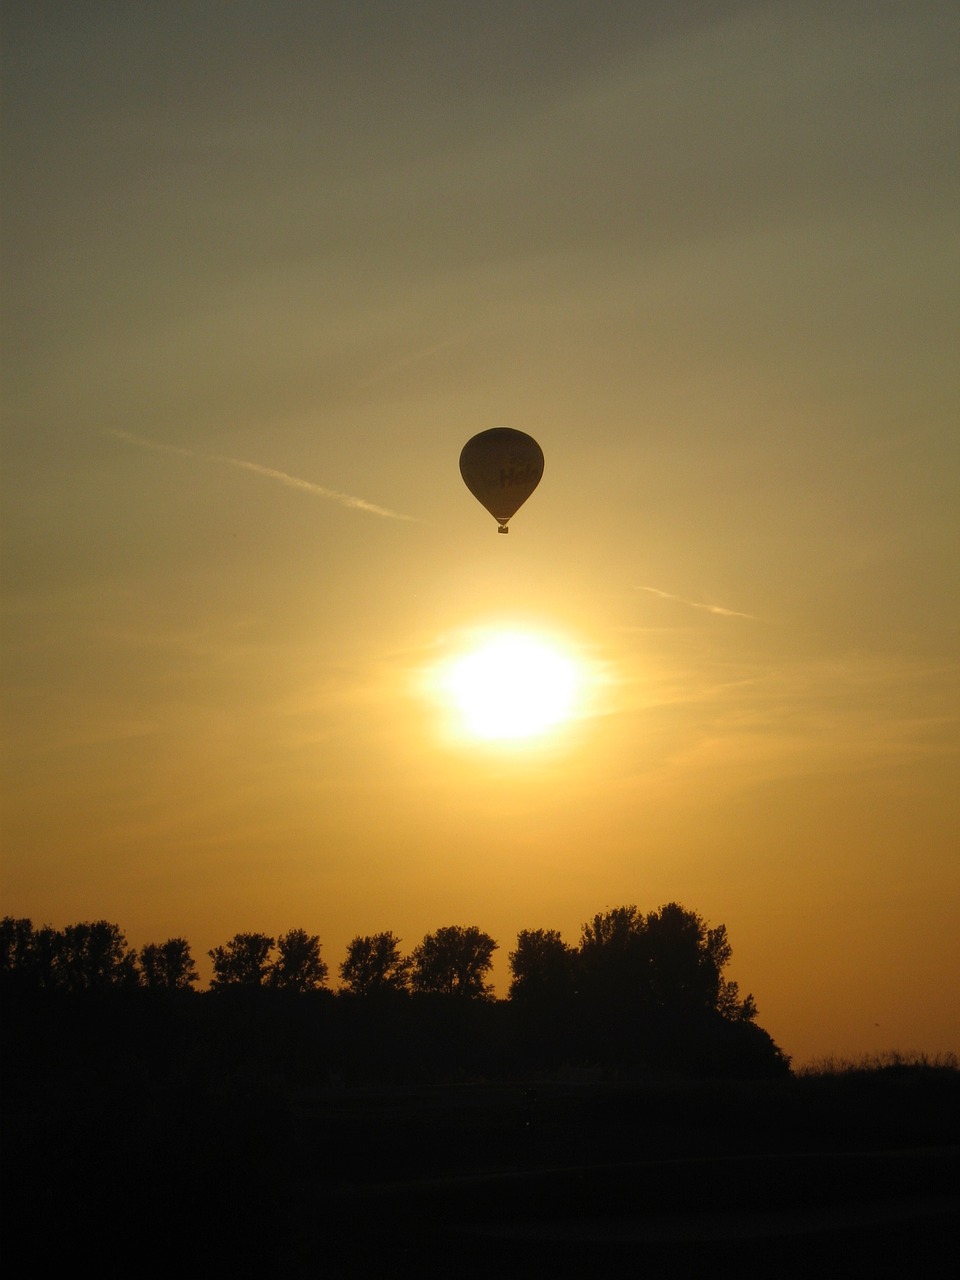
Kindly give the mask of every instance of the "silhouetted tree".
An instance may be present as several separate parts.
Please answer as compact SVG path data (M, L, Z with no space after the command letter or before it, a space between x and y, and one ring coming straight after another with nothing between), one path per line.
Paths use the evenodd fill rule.
M304 929L294 929L279 937L277 944L279 954L270 966L269 975L269 985L281 989L302 992L318 989L324 985L328 972L328 966L322 959L320 953L321 945L318 936L309 936Z
M732 956L724 924L709 930L700 916L677 903L669 903L645 916L634 906L621 907L599 914L583 926L579 952L581 985L588 997L619 1009L684 1011L713 1010L732 1020L751 1020L757 1015L752 996L740 999L737 984L723 979L723 970Z
M120 986L136 986L139 980L135 953L127 948L123 935L117 926L104 921L72 925L61 931L45 925L35 930L29 918L8 917L0 921L0 970L7 985L14 983L20 989L52 989L78 991Z
M189 942L182 938L172 938L160 944L146 944L139 953L139 961L144 985L151 990L190 990L198 980L196 965L191 955Z
M59 986L58 961L64 942L62 933L47 924L33 931L32 941L30 946L29 959L31 979L36 986L42 989L55 989Z
M29 918L17 918L5 915L0 922L0 974L5 982L15 978L22 982L26 979L32 969L34 936L32 922Z
M641 946L644 919L637 907L630 905L598 913L582 926L577 965L580 992L592 1003L620 1007L635 1005L646 988L646 965Z
M647 969L646 1001L654 1008L687 1009L716 1009L719 997L720 971L730 955L724 925L710 932L699 915L671 902L645 917L642 933L642 949Z
M447 926L427 935L411 954L411 984L415 992L428 992L480 999L492 999L493 987L485 979L492 966L492 955L498 944L488 935L475 926Z
M140 979L136 952L127 946L125 937L117 925L103 920L95 922L83 922L67 926L60 935L53 960L53 968L57 987L70 992L104 990L110 988L139 986Z
M724 924L709 929L698 914L672 902L647 916L645 928L654 976L654 999L661 1005L678 1005L715 1010L731 1021L753 1021L757 1012L752 994L740 999L738 983L723 978L723 971L733 954Z
M757 1007L753 995L749 993L741 998L739 994L739 984L735 981L726 980L721 978L717 1004L717 1009L726 1020L741 1022L753 1022L757 1016Z
M409 988L410 959L402 957L400 950L400 940L390 931L368 936L357 936L348 945L346 959L340 964L340 974L345 990L355 995L367 996L390 991L405 991Z
M275 939L262 933L238 933L223 946L216 947L208 952L213 964L214 976L211 982L211 990L217 990L233 986L261 986L265 984L270 970L269 956L275 944Z
M575 967L577 959L577 951L564 941L558 931L538 929L518 932L517 948L509 953L509 964L512 977L509 990L509 998L531 1005L552 1007L571 1001L575 991Z
M643 926L643 915L635 905L613 908L597 914L582 926L580 947L581 953L594 949L608 953L623 953L632 946L636 936Z

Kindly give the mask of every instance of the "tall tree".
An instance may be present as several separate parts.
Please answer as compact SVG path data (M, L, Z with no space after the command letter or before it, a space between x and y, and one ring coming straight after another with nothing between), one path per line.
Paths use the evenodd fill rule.
M725 980L722 973L732 954L724 925L710 929L699 915L673 901L644 916L635 906L620 907L597 915L583 926L579 952L581 982L585 995L609 1008L684 1011L713 1010L732 1020L753 1020L757 1011L751 995L741 999L736 984Z
M6 916L0 922L0 975L5 986L11 989L52 989L57 987L56 961L63 945L63 934L49 926L34 929L31 919Z
M642 914L635 905L612 908L597 914L582 926L580 948L582 952L605 949L611 951L623 952L631 947L636 936L643 926L644 919Z
M210 989L217 990L234 986L263 986L267 980L270 969L270 954L276 941L265 933L237 933L224 945L210 950L208 954L212 961L214 974Z
M355 937L348 945L346 959L340 964L340 975L346 991L359 996L369 996L385 992L406 991L409 987L411 960L401 956L399 939L391 932L384 932L373 935Z
M280 989L302 992L318 989L325 984L329 968L320 956L321 944L318 936L309 936L304 929L294 929L280 936L277 942L278 954L270 967L269 976L270 985Z
M582 926L577 965L580 990L591 1003L612 1007L628 1007L637 1003L646 987L648 976L642 945L644 918L636 906L630 905L611 909L597 914Z
M36 986L47 989L53 989L59 986L58 962L64 943L63 933L47 924L33 931L29 955L30 971Z
M557 930L521 930L517 939L517 948L509 953L509 964L512 977L509 990L509 998L530 1005L554 1007L568 1002L574 995L576 983L575 965L577 958L576 950L565 942Z
M22 978L28 974L31 966L34 936L32 922L29 918L17 918L5 915L0 922L0 974L5 979L11 978L15 975Z
M743 1022L752 1022L756 1019L758 1010L752 992L740 998L739 985L736 981L721 979L717 1007L722 1016L730 1021Z
M198 980L197 968L191 954L189 942L182 938L172 938L160 944L147 944L140 950L139 959L144 985L151 990L191 990Z
M118 987L137 987L140 979L136 952L127 946L126 939L118 926L106 920L69 925L60 933L53 963L56 985L62 989L73 992L101 990Z
M644 921L643 947L648 973L647 999L653 1007L694 1010L717 1008L720 985L720 971L730 954L724 926L709 932L701 916L675 903L669 903L650 913Z
M430 992L479 999L492 999L493 987L486 979L492 966L492 956L498 945L492 938L477 927L447 926L427 935L412 953L411 984L415 992Z

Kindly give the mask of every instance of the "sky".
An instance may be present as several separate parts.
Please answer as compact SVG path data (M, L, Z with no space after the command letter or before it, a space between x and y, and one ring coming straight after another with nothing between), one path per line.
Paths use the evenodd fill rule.
M571 944L598 910L679 902L730 933L733 978L756 997L760 1023L797 1063L882 1052L960 1052L960 361L959 13L953 0L442 3L438 0L120 5L8 0L2 11L2 845L0 912L54 925L108 918L137 946L183 935L208 977L207 951L240 931L317 933L333 978L351 937L392 929L406 951L443 924L479 925L499 942L494 975L501 996L519 929L557 928ZM473 737L452 706L448 664L506 632L541 640L574 663L580 690L569 718L528 740ZM502 535L461 481L457 459L468 437L501 424L532 434L545 452L544 479Z

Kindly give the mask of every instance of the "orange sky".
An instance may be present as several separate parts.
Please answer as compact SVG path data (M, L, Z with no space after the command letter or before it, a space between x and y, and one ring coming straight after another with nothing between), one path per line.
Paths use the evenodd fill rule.
M756 995L761 1023L798 1063L829 1054L960 1051L959 576L957 10L951 0L898 4L820 3L380 4L67 5L17 1L3 5L3 912L53 924L107 917L136 945L186 935L207 974L206 951L241 930L317 932L334 972L352 936L391 928L409 949L440 924L477 924L497 938L499 991L519 928L558 928L574 943L583 920L608 906L679 901L730 931L733 976ZM537 741L505 748L453 735L429 672L498 626L545 634L579 655L591 692L579 718ZM504 537L462 485L456 461L468 436L503 423L534 435L546 454L545 478Z

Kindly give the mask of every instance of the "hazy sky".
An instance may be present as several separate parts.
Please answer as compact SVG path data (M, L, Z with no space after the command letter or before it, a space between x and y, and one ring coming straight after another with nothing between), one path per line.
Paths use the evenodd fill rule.
M3 7L3 912L55 925L107 917L136 945L185 935L207 974L206 951L241 930L317 932L333 973L353 935L392 929L408 949L441 924L476 924L496 937L499 991L519 928L558 928L575 943L583 920L606 907L680 902L730 931L734 976L757 997L761 1023L796 1060L888 1050L960 1051L960 456L959 13L954 0L612 3L279 0L129 5L8 0ZM458 733L432 673L500 626L547 636L577 656L588 685L577 718L544 737L503 747ZM502 423L535 435L546 455L545 479L504 536L463 486L456 463L468 436Z

